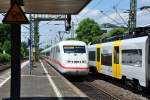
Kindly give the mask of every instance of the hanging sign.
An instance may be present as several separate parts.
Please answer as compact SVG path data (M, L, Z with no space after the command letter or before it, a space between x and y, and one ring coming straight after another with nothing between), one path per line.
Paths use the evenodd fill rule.
M4 18L3 21L4 24L28 24L29 22L25 14L22 9L18 3L14 2L11 6Z

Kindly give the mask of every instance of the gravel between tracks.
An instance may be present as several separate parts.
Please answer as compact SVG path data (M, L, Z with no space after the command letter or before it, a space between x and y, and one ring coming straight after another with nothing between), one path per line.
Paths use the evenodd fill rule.
M90 74L89 76L85 77L85 80L80 82L79 81L75 81L73 79L70 80L73 80L72 83L80 89L86 94L88 95L90 99L95 100L114 100L118 99L123 100L150 100L150 99L147 98L142 96L143 95L133 93L132 91L125 89L116 85L112 83L108 82L105 80L91 76ZM87 85L92 85L92 86L92 88ZM100 93L99 91L104 91ZM93 86L94 88L95 86L95 89L94 91L93 88L94 90Z

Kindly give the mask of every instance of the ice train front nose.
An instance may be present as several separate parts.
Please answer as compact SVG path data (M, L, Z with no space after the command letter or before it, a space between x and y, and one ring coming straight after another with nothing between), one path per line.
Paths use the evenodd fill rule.
M70 54L70 56L65 56L66 59L65 59L64 63L66 67L65 72L69 74L73 74L76 75L74 74L79 75L87 75L89 71L87 57L86 59L86 54L81 54L83 55L78 54L77 53L75 57L74 54Z
M63 57L63 63L64 63L66 67L65 69L65 73L73 74L77 75L78 73L78 75L82 74L85 75L83 74L88 74L89 70L88 65L88 60L86 50L86 46L84 45L64 45L63 48L64 52Z

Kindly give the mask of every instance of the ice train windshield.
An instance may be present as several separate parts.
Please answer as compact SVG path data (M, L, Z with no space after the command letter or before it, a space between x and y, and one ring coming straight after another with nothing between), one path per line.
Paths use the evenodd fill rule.
M85 53L86 52L85 47L86 46L79 46L69 45L65 45L63 46L64 52L65 53Z

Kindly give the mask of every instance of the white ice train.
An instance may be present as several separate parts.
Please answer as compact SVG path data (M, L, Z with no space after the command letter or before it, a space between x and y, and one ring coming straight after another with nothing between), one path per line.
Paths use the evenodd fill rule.
M50 64L52 64L60 73L70 75L87 75L89 71L88 62L87 49L85 48L87 48L85 43L81 41L70 40L68 41L64 41L60 42L57 44L47 49L42 51L41 53L45 55L46 55L46 57Z
M115 78L124 80L125 83L127 79L128 80L131 80L129 81L135 85L133 86L138 86L149 87L150 85L150 40L148 36L145 36L141 37L128 39L120 40L109 42L96 44L90 45L88 47L89 65L90 69L94 68L98 72Z

